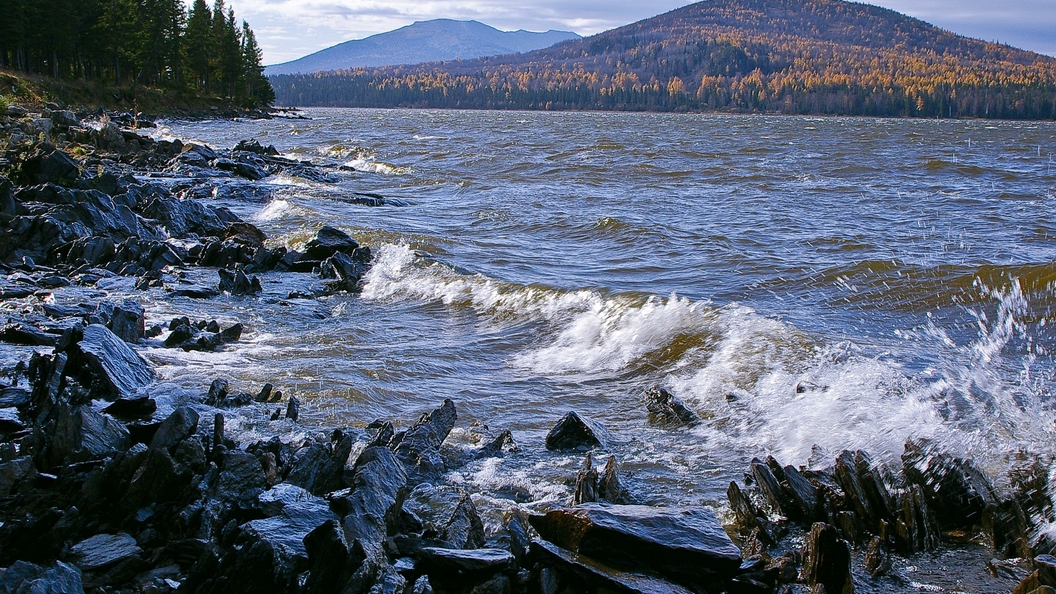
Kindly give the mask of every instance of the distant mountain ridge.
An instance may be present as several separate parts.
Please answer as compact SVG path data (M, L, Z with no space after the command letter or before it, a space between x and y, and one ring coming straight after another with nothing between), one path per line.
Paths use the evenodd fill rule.
M940 117L1056 119L1056 58L957 35L888 9L842 0L707 0L594 36L523 54L456 62L361 69L310 79L274 76L271 80L280 104L379 107L430 107L437 108L634 110Z
M552 46L563 41L580 39L579 35L572 32L550 30L542 33L521 30L509 32L499 30L476 21L462 21L447 19L438 19L427 21L420 21L396 30L342 43L293 61L265 67L265 75L308 73L366 67L424 63L460 59L467 59L525 52Z

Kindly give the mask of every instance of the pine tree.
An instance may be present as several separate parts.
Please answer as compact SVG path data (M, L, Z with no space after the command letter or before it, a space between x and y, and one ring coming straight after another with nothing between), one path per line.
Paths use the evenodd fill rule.
M205 0L195 0L188 17L183 42L183 53L186 57L186 64L194 89L205 90L209 88L211 77L210 59L212 54L212 14Z
M252 104L268 106L272 104L275 99L274 92L264 72L262 51L257 44L254 33L246 21L242 22L242 44L243 74L247 98Z

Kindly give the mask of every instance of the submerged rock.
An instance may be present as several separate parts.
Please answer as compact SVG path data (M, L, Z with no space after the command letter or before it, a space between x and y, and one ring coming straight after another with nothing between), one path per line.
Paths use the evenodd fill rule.
M679 399L665 389L656 385L645 392L646 405L651 418L662 424L685 426L695 426L701 422L700 417L690 409Z

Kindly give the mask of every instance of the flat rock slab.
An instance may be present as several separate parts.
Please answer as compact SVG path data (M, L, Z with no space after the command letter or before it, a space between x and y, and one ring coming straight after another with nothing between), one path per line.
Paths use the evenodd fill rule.
M101 534L91 537L71 547L71 553L74 557L76 565L86 572L102 568L122 560L139 555L142 551L132 536L124 533L113 534Z
M635 594L691 594L690 590L656 577L614 569L583 555L563 549L551 543L537 539L531 542L530 555L548 565L555 566L575 574L592 586L599 586L604 589L622 593Z
M112 398L133 398L138 390L153 383L155 375L151 366L144 360L124 341L103 325L91 324L85 328L83 337L79 344L79 348L92 368L110 389Z
M418 551L421 568L427 573L436 572L451 573L464 572L468 573L487 572L493 573L513 569L517 563L514 556L507 550L482 548L478 549L451 549L432 547L424 547Z
M702 507L662 508L634 505L615 505L590 503L574 508L554 510L544 515L531 517L530 522L544 539L572 552L577 552L624 571L654 573L680 583L693 583L703 580L730 578L737 574L741 561L741 553L725 532L712 510Z

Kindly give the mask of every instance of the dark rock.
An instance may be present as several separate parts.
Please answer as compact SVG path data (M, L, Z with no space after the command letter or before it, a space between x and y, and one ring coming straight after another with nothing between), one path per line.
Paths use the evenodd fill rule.
M161 425L157 430L150 444L150 449L164 449L171 452L180 442L194 434L197 430L199 419L198 413L189 407L181 406L174 411Z
M804 543L803 564L799 579L809 586L823 585L826 592L838 594L853 594L854 590L851 569L851 554L850 545L840 538L836 529L826 524L819 522L814 524Z
M546 438L546 449L551 450L567 450L588 449L601 446L602 429L594 423L580 416L574 412L570 411L551 429Z
M179 297L186 297L196 299L207 299L219 296L220 292L214 288L195 285L185 285L178 288L173 291L173 295Z
M17 594L84 594L81 570L74 566L56 560L54 568L46 568L19 560L6 569L0 569L0 592Z
M270 383L266 383L254 398L254 401L258 403L265 403L270 402L272 395L274 391L274 386Z
M217 494L227 500L241 503L256 502L259 495L266 488L267 483L263 468L258 458L241 450L231 450L224 455L221 464L221 470L216 486Z
M30 392L22 388L8 386L0 388L0 408L21 407L30 402Z
M516 560L510 552L499 549L476 548L472 549L450 549L431 547L424 547L418 551L419 566L422 571L430 575L460 576L467 574L495 573L508 571L516 567Z
M34 183L47 183L68 184L79 178L80 172L78 164L65 153L57 149L47 154L32 158L24 164L23 172L32 172Z
M262 292L262 287L259 278L255 276L250 279L240 267L233 272L225 269L219 269L218 272L220 279L218 288L221 292L225 292L232 295L252 295Z
M358 290L360 281L369 269L369 255L365 258L357 258L341 252L337 252L322 262L320 266L324 278L336 278L336 281L328 283L329 290L354 292ZM367 248L360 248L356 254Z
M938 547L940 540L939 529L930 511L922 489L919 485L911 484L902 498L902 507L901 514L895 525L895 534L898 547L903 554L909 554L933 550Z
M484 546L485 540L485 535L483 523L470 495L463 495L444 529L442 540L449 543L455 548L464 549L478 549Z
M227 398L229 391L229 383L226 379L218 378L211 383L204 403L209 406L218 407L222 405Z
M598 501L598 474L597 470L593 468L592 458L592 454L588 452L585 459L583 470L580 470L577 476L572 503L576 505Z
M691 584L706 580L730 578L737 572L741 562L741 552L732 542L710 509L699 507L663 508L629 505L585 504L577 508L553 510L542 516L533 516L529 520L543 538L559 546L619 569L636 572L654 572L676 582Z
M72 111L66 110L56 110L51 112L50 118L55 126L62 128L67 128L79 126L80 121L76 115Z
M125 300L118 304L103 301L99 306L96 313L102 323L108 327L118 338L130 343L136 343L143 339L145 332L145 312L143 307L137 302L130 300Z
M320 495L341 489L344 469L353 446L353 439L342 432L336 431L330 444L313 444L299 450L290 463L286 480L292 484L299 486L314 494Z
M166 448L154 448L147 451L129 482L129 486L121 502L127 509L135 509L168 502L177 499L186 485L185 477L181 477L175 461Z
M98 460L128 449L131 445L129 432L123 424L86 406L82 406L71 409L67 403L60 403L55 410L55 424L48 451L49 467L66 462L74 462Z
M651 417L657 422L664 424L686 426L695 426L701 422L701 418L680 400L662 387L656 386L645 392L646 405Z
M70 552L76 563L83 571L95 571L123 560L140 555L143 551L137 544L135 539L129 535L124 533L112 534L100 534L82 541L71 547Z
M935 452L929 442L910 440L906 445L902 457L905 475L908 481L921 487L929 505L933 511L940 527L947 530L961 529L968 530L982 521L987 507L998 503L994 489L987 476L970 461Z
M529 557L546 567L556 567L565 572L576 576L585 586L581 589L572 588L571 591L608 591L647 594L690 594L690 590L651 575L613 568L585 555L564 549L546 541L532 540ZM549 589L543 587L540 591L545 592ZM559 592L553 584L553 592Z
M867 548L863 558L863 568L873 577L879 577L888 573L891 569L891 565L890 556L886 550L883 541L878 536L874 536Z
M234 147L233 151L240 151L249 152L261 155L279 156L279 152L273 145L263 146L255 139L249 140L242 140Z
M319 229L314 237L306 243L303 259L318 261L324 260L332 256L336 253L340 252L351 256L360 245L346 233L336 228L327 225Z
M296 396L291 396L288 402L286 413L286 419L296 422L299 418L300 402Z
M255 248L261 248L268 237L259 229L250 223L241 221L229 223L224 233L224 239L228 239L238 244Z
M102 411L116 418L127 421L148 419L152 417L157 408L157 404L155 400L147 396L128 399L119 399L115 401Z
M422 417L404 433L395 435L390 444L397 458L406 465L411 480L432 476L443 472L446 468L439 450L440 446L453 428L457 419L457 412L453 401L446 398L441 406Z
M21 484L26 484L35 479L38 473L32 457L24 456L7 462L0 464L0 496L6 496L15 492Z
M18 323L8 323L0 328L0 342L17 345L34 346L54 346L58 344L59 337L45 332L36 326Z
M234 160L221 158L216 160L214 164L216 168L225 171L229 171L240 177L253 181L258 181L267 177L267 172L253 164L243 159Z
M98 324L91 324L84 329L83 336L77 347L86 364L94 373L98 386L93 386L103 398L111 399L134 397L138 390L151 384L155 378L153 368L123 341L107 328Z
M757 459L753 459L750 464L752 475L758 487L759 492L768 505L777 513L788 518L798 520L803 518L803 511L795 502L782 482L785 478L783 469L772 457L768 457L766 463Z
M305 587L309 594L327 594L341 591L343 585L352 580L354 573L358 571L365 559L365 554L361 548L350 546L345 537L345 532L337 520L329 520L307 534L303 540L308 558L310 570Z

